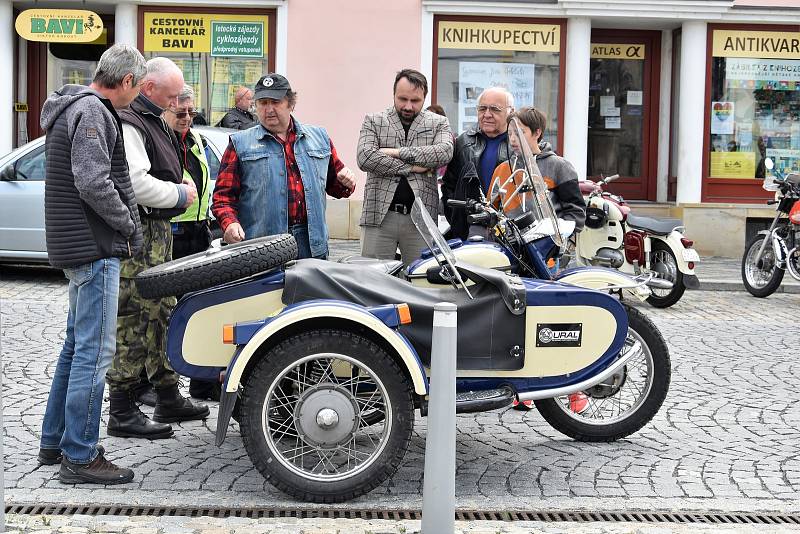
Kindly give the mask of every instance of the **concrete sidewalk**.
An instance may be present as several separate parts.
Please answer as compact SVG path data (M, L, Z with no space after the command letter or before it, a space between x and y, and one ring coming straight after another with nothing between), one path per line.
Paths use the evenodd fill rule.
M746 291L742 282L741 265L741 258L710 257L701 259L695 269L701 285L700 290L715 291ZM800 283L793 278L786 272L783 280L776 292L791 293L796 294L800 293Z

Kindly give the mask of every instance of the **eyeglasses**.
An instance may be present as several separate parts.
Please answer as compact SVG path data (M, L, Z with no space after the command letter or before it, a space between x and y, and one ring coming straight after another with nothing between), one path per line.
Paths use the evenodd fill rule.
M510 108L508 107L503 108L496 106L488 106L482 105L477 107L476 109L479 114L482 114L488 111L496 116L505 110Z
M192 109L185 111L181 111L179 112L173 109L169 108L167 109L177 117L175 118L182 119L189 117L194 118L198 113L196 110Z

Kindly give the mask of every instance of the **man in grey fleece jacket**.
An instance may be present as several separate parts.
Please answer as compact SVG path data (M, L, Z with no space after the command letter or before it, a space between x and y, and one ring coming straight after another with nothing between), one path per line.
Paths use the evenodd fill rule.
M102 54L91 86L67 85L50 95L42 110L41 125L46 131L45 221L48 254L51 265L63 269L69 281L69 310L64 344L56 365L43 422L38 460L45 465L60 464L59 480L66 484L83 483L116 484L131 482L134 471L119 467L105 459L105 450L98 444L100 418L106 373L114 355L120 268L120 258L129 258L142 248L141 224L126 161L120 121L115 109L127 106L139 92L139 84L145 73L145 60L135 48L125 45L114 45Z

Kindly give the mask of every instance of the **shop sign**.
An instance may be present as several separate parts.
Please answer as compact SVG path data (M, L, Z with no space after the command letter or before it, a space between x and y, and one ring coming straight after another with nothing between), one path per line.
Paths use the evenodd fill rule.
M232 56L261 57L265 55L269 17L265 15L213 14L172 13L145 12L143 18L143 48L145 52L178 52L211 53L217 56Z
M15 102L14 105L14 111L17 112L28 112L29 110L27 103Z
M766 32L743 30L714 30L713 35L713 56L718 57L776 58L781 59L800 59L800 32Z
M618 59L641 60L645 59L645 43L626 43L622 44L602 43L593 43L591 46L591 59Z
M543 52L559 52L560 46L560 25L472 22L439 21L438 47L450 49L495 50L530 51Z
M800 89L800 61L795 60L740 58L729 58L725 60L726 84L729 88L757 89L789 90L793 91Z
M212 21L211 56L238 57L263 57L263 22L226 22Z
M31 9L20 12L15 22L15 29L20 36L29 41L76 43L85 43L94 41L100 37L103 30L103 23L99 15L91 11L83 10L59 9Z

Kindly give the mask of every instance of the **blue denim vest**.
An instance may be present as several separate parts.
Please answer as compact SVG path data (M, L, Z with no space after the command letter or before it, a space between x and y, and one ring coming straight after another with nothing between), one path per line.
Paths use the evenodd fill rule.
M238 157L241 173L241 186L238 209L238 218L247 239L288 232L288 222L287 169L282 144L260 124L230 136ZM311 254L316 257L326 255L328 251L328 233L325 216L326 210L326 186L329 162L331 156L330 139L324 128L302 124L293 118L297 139L294 146L295 158L303 180Z

